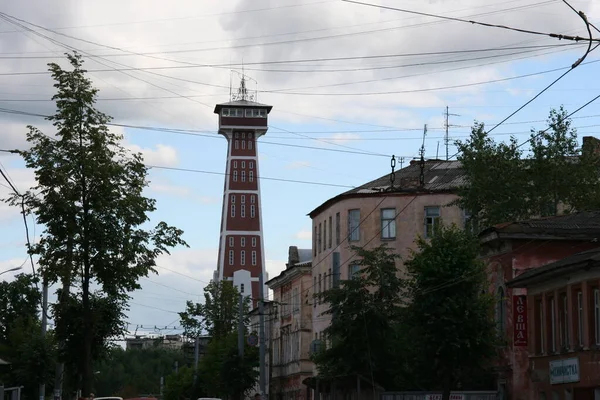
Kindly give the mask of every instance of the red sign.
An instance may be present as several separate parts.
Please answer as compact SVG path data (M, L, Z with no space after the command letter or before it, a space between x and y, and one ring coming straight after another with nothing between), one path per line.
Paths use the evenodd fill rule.
M528 342L527 337L527 297L524 295L520 295L516 296L513 296L513 312L514 334L514 346L527 346Z

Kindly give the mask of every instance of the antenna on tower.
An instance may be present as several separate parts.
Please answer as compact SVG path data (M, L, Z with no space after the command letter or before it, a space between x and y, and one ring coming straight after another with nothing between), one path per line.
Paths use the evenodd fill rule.
M246 81L249 80L254 82L257 88L258 83L256 80L250 77L245 74L243 68L243 63L242 65L242 72L231 70L232 73L236 73L240 78L240 85L236 91L231 90L230 97L230 101L238 101L242 100L247 101L257 101L257 89L253 90L248 90Z
M421 148L419 152L420 154L420 171L419 182L421 187L425 186L424 185L424 180L425 158L425 141L427 130L427 124L424 125L423 139Z
M457 114L450 114L449 111L449 107L447 106L444 114L445 118L445 133L444 140L446 151L446 161L450 160L449 159L449 127L454 126L454 127L457 125L453 125L449 124L449 116L461 116Z

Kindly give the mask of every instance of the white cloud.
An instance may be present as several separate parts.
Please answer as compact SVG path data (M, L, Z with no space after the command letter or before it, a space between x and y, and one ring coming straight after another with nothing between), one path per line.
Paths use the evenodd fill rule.
M311 166L311 163L308 161L294 161L289 163L284 167L287 169L300 169L307 168Z
M299 240L310 241L312 238L312 234L310 230L299 230L294 236L295 238Z
M336 143L338 144L342 144L350 142L355 142L359 139L361 138L359 134L353 133L337 133L332 136L332 137L327 139L328 142Z
M145 148L138 145L129 143L125 146L133 152L140 152L143 156L145 164L155 166L162 166L171 167L176 166L179 162L177 150L174 147L162 144L158 144L153 148Z

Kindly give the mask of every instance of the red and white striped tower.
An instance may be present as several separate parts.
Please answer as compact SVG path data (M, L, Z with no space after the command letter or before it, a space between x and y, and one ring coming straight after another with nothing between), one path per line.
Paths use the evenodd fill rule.
M255 95L250 94L246 87L245 79L242 75L240 87L229 103L216 104L214 112L219 115L219 133L226 138L228 144L218 260L218 265L213 279L218 281L225 280L232 281L241 293L252 298L255 307L260 296L259 281L266 282L266 276L262 218L257 143L258 139L268 131L268 115L273 107L255 102Z

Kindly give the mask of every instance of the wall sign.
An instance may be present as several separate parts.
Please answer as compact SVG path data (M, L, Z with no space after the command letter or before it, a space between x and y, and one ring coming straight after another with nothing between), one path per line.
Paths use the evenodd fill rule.
M550 384L560 384L578 382L580 381L579 370L579 361L577 357L567 359L552 361L549 364Z
M519 295L517 296L513 296L513 331L514 329L513 345L520 347L527 346L528 342L527 337L527 296L523 295Z
M450 394L450 400L465 400L465 394L459 393L454 393ZM425 396L425 400L442 400L442 394L428 394Z

